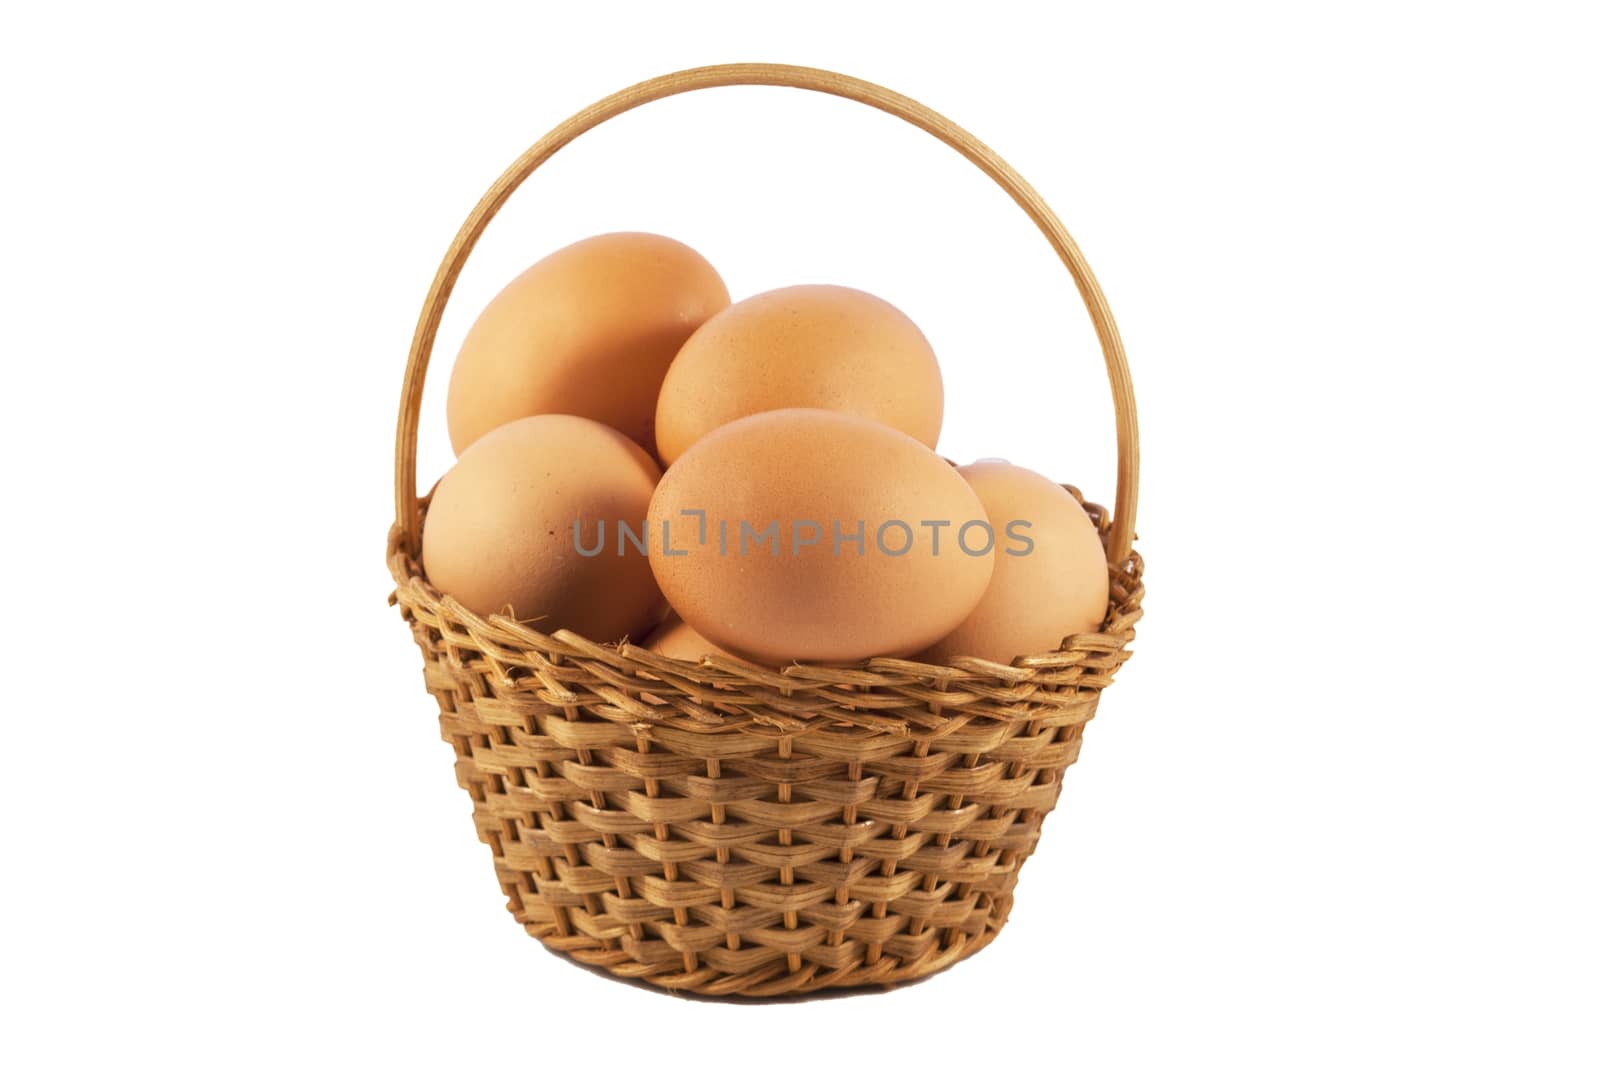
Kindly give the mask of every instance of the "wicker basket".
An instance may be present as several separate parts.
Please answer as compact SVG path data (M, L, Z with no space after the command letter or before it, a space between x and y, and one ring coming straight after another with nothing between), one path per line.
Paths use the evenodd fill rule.
M1132 547L1137 479L1137 431L1130 379L1118 333L1098 285L1074 242L1032 188L973 136L908 98L863 81L820 70L773 65L730 65L685 71L641 83L601 101L559 125L512 165L477 205L446 255L423 308L406 370L397 437L396 520L387 544L397 603L424 655L426 687L438 700L443 738L455 748L457 781L471 795L478 836L489 845L510 912L547 946L617 975L701 994L763 996L909 981L938 971L988 944L1006 921L1021 864L1030 855L1103 689L1126 658L1140 612L1142 563ZM497 209L534 170L582 132L648 101L707 87L753 84L794 87L854 99L906 120L952 146L1004 188L1043 232L1071 273L1099 334L1116 405L1119 459L1115 518L1089 503L1111 560L1110 604L1101 632L1068 636L1058 649L1001 664L965 659L948 668L881 658L847 669L796 664L776 673L711 657L699 663L664 658L632 645L600 645L572 632L542 633L502 617L479 617L431 587L419 566L418 542L426 503L415 494L416 438L424 377L442 310L466 258Z

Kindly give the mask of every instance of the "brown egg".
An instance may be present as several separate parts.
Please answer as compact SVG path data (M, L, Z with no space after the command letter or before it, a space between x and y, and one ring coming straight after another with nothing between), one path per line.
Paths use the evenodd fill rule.
M709 642L680 618L670 615L651 635L644 645L649 650L665 656L696 662L706 655L732 656L731 654Z
M770 291L739 302L704 323L685 343L667 373L656 409L656 453L669 465L709 430L750 414L784 408L820 408L853 413L901 430L932 449L937 444L943 417L943 385L936 359L924 335L906 315L884 300L859 290L829 285L802 285Z
M673 239L646 233L611 233L579 241L539 261L505 287L482 312L466 336L450 378L447 407L450 440L458 455L489 430L523 416L550 413L579 415L615 427L647 450L653 450L656 401L663 378L681 344L698 326L730 303L727 291L717 272L698 253Z
M994 566L992 553L970 554L957 546L957 531L986 525L981 502L956 470L916 440L894 429L854 415L813 409L786 409L749 416L712 430L667 470L651 502L650 562L661 588L678 614L706 639L745 658L776 665L796 660L835 663L916 652L952 630L980 601ZM982 546L983 534L967 530L972 546Z
M1108 606L1108 570L1104 550L1092 520L1066 490L1038 473L1002 462L985 461L958 469L980 498L997 537L993 577L981 601L967 619L920 657L940 663L954 656L970 656L1007 664L1017 656L1055 651L1067 635L1099 631Z
M626 435L599 423L569 415L540 415L517 420L491 431L468 448L435 488L423 533L423 565L430 582L474 612L508 614L546 632L565 628L602 643L643 633L656 620L660 599L645 553L636 551L616 527L623 522L643 541L643 523L660 468Z

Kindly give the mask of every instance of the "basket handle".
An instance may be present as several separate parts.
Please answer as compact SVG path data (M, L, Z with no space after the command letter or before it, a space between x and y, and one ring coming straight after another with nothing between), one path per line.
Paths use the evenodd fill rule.
M641 82L605 98L562 122L519 157L483 196L460 229L441 263L421 312L407 362L398 421L396 451L396 519L402 545L413 554L418 552L420 524L415 465L422 390L430 355L447 301L466 260L490 221L524 180L565 145L607 120L652 101L704 88L741 85L779 86L816 91L857 101L895 116L928 133L958 151L1006 191L1045 236L1071 274L1095 328L1103 353L1115 407L1118 450L1118 474L1112 525L1106 546L1111 564L1120 565L1130 556L1136 509L1139 459L1136 411L1130 373L1117 327L1096 279L1074 240L1035 190L1003 160L971 134L920 103L872 83L820 69L774 64L730 64L685 70Z

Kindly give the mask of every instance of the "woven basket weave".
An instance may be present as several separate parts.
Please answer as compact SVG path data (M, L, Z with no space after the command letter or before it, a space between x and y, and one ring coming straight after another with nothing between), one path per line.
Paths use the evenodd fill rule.
M1137 432L1129 371L1110 311L1076 245L1030 186L974 137L914 101L869 83L812 68L745 64L690 70L647 81L605 99L561 124L512 165L478 204L447 254L422 312L406 371L398 430L396 520L387 544L397 603L424 655L426 688L438 699L442 735L456 753L456 778L472 799L478 836L490 846L509 910L545 945L620 976L707 995L767 996L862 985L891 985L933 973L987 945L1007 919L1019 870L1033 849L1103 690L1128 656L1142 597L1142 563L1131 547L1137 482ZM473 244L515 188L561 147L601 122L649 101L708 86L788 85L870 104L926 130L977 164L1025 209L1071 272L1100 337L1117 413L1119 466L1115 516L1087 503L1111 560L1110 602L1101 632L1067 636L1058 649L1001 664L964 658L947 667L883 658L846 668L796 665L774 672L714 657L693 663L474 614L428 584L417 552L426 504L415 492L415 457L422 384L445 302Z

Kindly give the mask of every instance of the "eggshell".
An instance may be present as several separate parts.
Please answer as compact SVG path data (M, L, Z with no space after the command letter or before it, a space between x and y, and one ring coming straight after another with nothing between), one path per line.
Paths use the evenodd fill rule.
M650 561L657 580L676 612L706 639L743 657L774 665L796 660L835 663L916 652L948 633L978 605L994 568L992 554L968 555L955 545L956 532L966 524L986 522L981 502L955 469L907 434L855 415L812 409L786 409L749 416L714 429L667 470L650 504ZM703 531L696 509L706 512Z
M646 233L611 233L579 241L548 256L517 277L490 302L468 332L453 369L447 399L449 435L457 455L496 426L533 414L562 413L587 417L617 428L647 450L653 449L656 402L663 377L680 346L698 326L730 303L726 288L714 268L694 250L670 238Z
M1054 651L1068 635L1099 631L1108 605L1108 572L1105 552L1093 522L1066 489L1038 473L1002 462L982 462L958 469L982 502L997 538L993 577L978 607L956 628L921 656L931 662L944 662L953 656L970 656L1006 664L1019 655Z
M936 447L943 417L943 385L935 355L921 331L904 313L880 298L855 289L828 285L802 285L765 292L737 303L711 318L689 337L668 370L656 409L656 453L669 465L713 428L751 414L782 408L820 408L853 413L899 429L931 448Z
M602 643L641 634L655 621L660 598L645 555L619 536L619 521L639 535L660 470L653 460L625 435L599 423L569 415L540 415L513 421L491 431L468 448L435 488L423 532L423 566L433 585L478 614L507 613L546 632L565 628ZM589 557L578 551L600 544L600 521L605 523L603 549ZM582 523L575 541L574 521Z
M696 662L706 655L732 656L731 654L711 643L681 619L670 614L667 619L651 634L645 644L646 649L661 655Z

